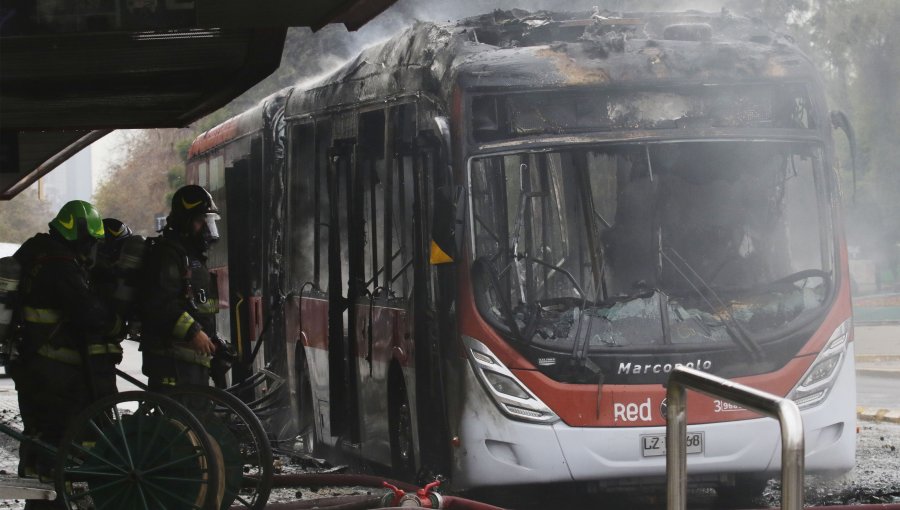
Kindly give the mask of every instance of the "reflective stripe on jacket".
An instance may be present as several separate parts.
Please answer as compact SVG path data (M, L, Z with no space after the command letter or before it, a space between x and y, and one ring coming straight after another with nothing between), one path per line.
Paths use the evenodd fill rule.
M60 348L55 348L45 343L36 350L37 354L43 357L56 361L72 365L79 365L83 362L81 354L76 350L64 347ZM87 346L87 351L88 355L122 354L123 350L119 344L109 343L111 344L92 344Z

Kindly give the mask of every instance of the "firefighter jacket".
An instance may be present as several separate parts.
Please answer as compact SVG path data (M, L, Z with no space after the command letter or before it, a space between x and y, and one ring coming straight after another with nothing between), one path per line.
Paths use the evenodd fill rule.
M206 265L206 257L204 253L189 246L172 231L166 229L161 236L150 239L144 265L144 280L141 287L141 298L140 313L142 325L141 350L147 352L209 367L211 357L197 352L188 345L193 336L202 329L210 338L216 336L216 315L219 309L217 292L214 280Z
M21 301L21 316L24 328L21 351L24 361L34 356L40 356L71 365L82 365L85 355L109 355L120 356L122 351L117 342L108 342L104 339L117 334L122 326L120 318L112 313L91 289L87 269L65 242L43 232L26 241L14 256L22 266Z

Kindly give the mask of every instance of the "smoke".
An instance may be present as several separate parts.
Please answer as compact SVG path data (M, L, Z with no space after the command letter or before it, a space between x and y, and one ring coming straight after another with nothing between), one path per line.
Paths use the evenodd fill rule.
M483 14L496 9L511 9L565 11L590 11L595 7L613 12L660 11L673 11L694 10L717 11L730 2L726 0L697 0L679 1L643 0L632 1L616 0L570 0L566 1L550 0L458 0L453 2L429 0L400 0L359 31L363 33L380 33L383 29L394 30L412 20L443 22L453 22L462 18Z
M848 234L851 244L860 248L862 258L890 259L880 266L897 267L900 290L900 248L894 245L900 238L900 176L894 162L900 159L896 143L897 87L900 65L895 57L899 52L894 20L900 18L900 3L875 1L862 4L850 1L828 3L828 9L815 2L736 0L441 0L400 0L358 31L350 32L340 25L330 25L315 33L303 27L289 30L281 67L274 76L245 96L245 102L231 111L242 111L266 95L288 86L308 87L332 73L366 48L394 36L418 21L453 23L463 18L485 14L497 9L513 9L588 12L595 7L615 13L650 11L697 11L717 12L724 8L735 14L761 18L780 31L788 32L822 69L831 107L846 110L856 128L860 145L860 178L857 203L848 203ZM848 159L843 137L836 138L842 178L850 196ZM850 21L863 18L871 21L861 32Z
M654 0L523 0L457 0L453 1L437 0L398 0L394 5L360 29L353 38L364 47L394 35L417 20L444 23L452 23L464 18L484 14L495 10L522 9L530 11L546 10L565 12L589 12L596 8L616 13L647 11L682 11L687 10L718 11L724 7L734 10L742 10L739 0L688 0L676 1Z
M454 23L461 19L487 13L499 9L522 9L532 11L545 10L569 12L589 12L596 8L616 13L648 11L677 11L694 10L714 12L727 8L737 13L746 12L745 5L753 5L740 0L685 0L681 1L649 0L570 0L561 2L556 0L400 0L356 32L347 31L342 25L330 25L315 33L306 28L294 28L289 31L281 66L276 79L277 85L265 87L266 94L253 93L253 97L262 97L280 88L295 85L302 87L310 86L332 73L363 50L396 35L418 21L442 23Z

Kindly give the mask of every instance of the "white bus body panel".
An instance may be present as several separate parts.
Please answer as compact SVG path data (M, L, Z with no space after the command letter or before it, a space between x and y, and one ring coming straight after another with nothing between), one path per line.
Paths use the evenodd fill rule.
M568 426L561 422L551 425L538 425L511 420L502 415L468 368L465 383L467 397L460 427L461 446L455 452L454 483L462 488L482 486L581 481L643 477L660 477L665 475L665 456L642 457L640 435L665 433L665 427L592 428ZM744 472L777 473L780 468L780 431L776 420L767 418L687 426L688 432L704 432L704 453L688 456L689 474L722 474ZM853 467L855 460L856 424L856 386L853 360L854 346L851 342L833 391L824 403L802 412L805 434L807 472L845 472Z
M571 474L556 434L552 426L544 424L534 424L511 420L502 414L475 376L471 364L466 363L461 393L465 396L459 430L460 446L454 450L453 481L454 487L459 488L499 485L535 484L571 480Z

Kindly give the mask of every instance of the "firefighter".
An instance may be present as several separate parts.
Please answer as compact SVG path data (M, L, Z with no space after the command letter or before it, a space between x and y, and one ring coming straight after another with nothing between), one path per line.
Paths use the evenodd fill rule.
M15 382L26 436L35 437L52 445L58 445L71 420L98 395L90 368L94 357L122 356L118 344L107 344L103 338L118 333L122 322L111 312L91 289L88 268L91 264L96 244L105 235L101 216L92 205L83 201L71 201L63 206L49 225L49 233L40 233L25 242L14 256L22 268L20 289L20 314L23 326L18 359L11 374ZM19 476L51 477L54 459L30 446L26 440L20 452ZM38 508L32 501L30 508Z
M218 311L218 302L213 278L206 265L208 248L219 238L216 222L219 218L218 211L210 193L198 185L188 185L179 189L172 197L171 211L160 236L151 239L144 261L141 313L142 328L141 349L143 356L143 372L148 378L150 390L163 391L169 386L180 384L208 385L212 356L217 350L216 323L215 318Z
M103 222L105 234L104 239L100 242L97 257L97 266L114 267L119 259L125 242L134 235L133 231L128 225L117 219L113 218L104 218Z
M137 270L128 268L129 254L135 250L131 245L136 245L138 250L142 250L144 239L140 236L135 236L129 226L114 218L104 218L103 223L105 236L98 244L96 260L91 270L92 288L108 308L116 313L123 321L123 327L105 338L106 343L119 345L133 329L134 322L133 291L133 284ZM117 393L115 366L122 361L122 355L112 353L104 356L94 356L90 358L97 397Z

